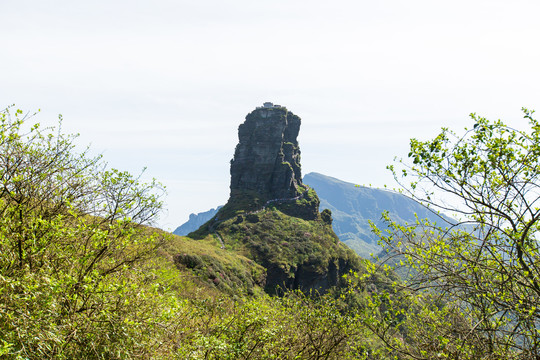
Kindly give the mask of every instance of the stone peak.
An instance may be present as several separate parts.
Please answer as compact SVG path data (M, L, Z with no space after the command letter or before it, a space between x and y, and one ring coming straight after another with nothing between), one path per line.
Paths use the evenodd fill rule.
M301 178L300 151L297 138L302 120L284 107L270 103L265 103L265 107L258 107L246 116L245 121L239 127L238 133L239 141L236 147L234 157L231 161L231 182L230 186L231 192L229 203L240 203L248 210L259 207L269 200L282 199L290 199L300 196L305 190Z

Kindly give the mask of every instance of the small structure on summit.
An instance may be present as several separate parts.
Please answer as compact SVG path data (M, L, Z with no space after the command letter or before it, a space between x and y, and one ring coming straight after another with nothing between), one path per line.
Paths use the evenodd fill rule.
M276 104L271 103L273 102L267 102L263 103L263 106L260 106L255 109L269 109L278 108L282 108L283 106Z

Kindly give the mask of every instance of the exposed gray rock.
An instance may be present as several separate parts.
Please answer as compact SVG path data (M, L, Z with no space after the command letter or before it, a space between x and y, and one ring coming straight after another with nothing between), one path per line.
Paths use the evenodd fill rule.
M265 103L265 107L259 107L247 115L244 123L239 126L239 142L236 147L234 157L231 161L231 172L230 197L226 205L218 212L217 219L221 220L236 216L238 213L256 211L271 205L281 209L289 215L310 219L317 218L319 201L315 194L308 193L308 188L302 184L300 157L300 151L297 139L300 127L301 119L282 106Z
M300 195L304 190L298 186L302 184L300 164L300 152L297 139L300 127L300 118L282 106L278 108L258 108L246 116L246 121L239 126L239 142L236 148L234 158L231 162L231 195L237 192L253 191L260 195L262 201L281 198L292 198Z

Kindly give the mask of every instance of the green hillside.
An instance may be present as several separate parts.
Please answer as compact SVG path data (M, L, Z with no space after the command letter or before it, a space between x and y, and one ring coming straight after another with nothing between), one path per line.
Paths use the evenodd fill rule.
M368 330L354 313L345 311L337 290L322 296L287 291L288 283L278 297L272 297L262 290L275 291L278 282L269 281L274 275L267 269L275 265L285 278L300 278L299 271L309 274L311 270L318 280L333 265L342 271L359 270L359 261L352 252L339 244L328 223L319 219L306 221L270 208L258 214L246 215L246 220L229 219L218 226L227 244L225 250L213 233L197 240L172 235L150 226L162 208L160 183L143 183L129 173L107 168L100 159L75 152L74 138L34 125L29 132L21 129L30 121L21 111L0 113L0 274L0 359L294 359L303 358L354 359L380 346L379 342L367 335ZM329 290L339 278L337 271L332 281L289 288ZM298 199L300 208L310 200ZM292 212L291 206L284 206L282 210ZM287 240L295 247L283 246Z
M395 192L356 185L328 176L317 173L309 173L304 176L304 182L316 190L321 200L320 209L331 209L334 220L333 228L340 239L362 257L369 258L371 254L378 254L381 250L378 240L378 236L371 231L370 220L380 229L387 229L386 225L382 218L383 211L388 211L392 219L401 224L415 224L416 216L420 219L425 219L443 226L448 224L446 218L440 216L414 200L401 194Z
M378 240L378 236L373 233L369 222L371 221L381 229L385 229L386 225L382 220L382 213L387 210L392 218L402 224L408 223L413 224L416 220L415 214L420 219L426 219L446 227L448 219L440 216L414 200L401 194L385 190L359 186L322 174L313 172L304 175L303 182L315 190L320 201L319 210L329 209L332 213L333 220L332 227L339 239L363 258L370 258L372 254L378 254L381 250ZM176 229L175 233L186 235L191 231L195 230L202 225L201 218L206 221L215 216L218 210L217 209L198 214L192 214L189 221ZM190 231L181 232L184 229L190 229Z

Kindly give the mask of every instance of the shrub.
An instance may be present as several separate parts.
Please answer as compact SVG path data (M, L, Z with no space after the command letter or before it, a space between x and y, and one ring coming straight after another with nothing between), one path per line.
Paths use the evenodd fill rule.
M107 170L100 157L91 158L86 152L75 153L74 137L60 134L53 129L41 129L39 124L29 125L31 117L18 110L12 113L7 109L0 113L0 331L3 341L1 353L10 358L108 358L150 357L160 345L154 340L166 331L168 320L173 313L174 302L168 304L162 288L145 280L152 271L144 269L144 262L163 238L161 234L143 225L152 223L161 209L160 195L163 191L157 182L141 183L138 177L113 169Z

